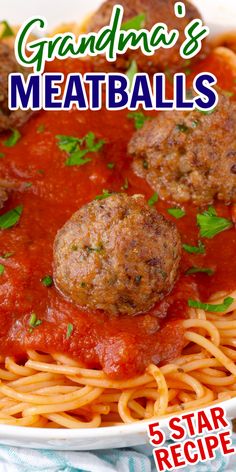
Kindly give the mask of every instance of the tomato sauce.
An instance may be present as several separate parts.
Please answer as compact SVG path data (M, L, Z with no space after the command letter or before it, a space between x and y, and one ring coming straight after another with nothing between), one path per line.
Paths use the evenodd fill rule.
M235 255L236 239L235 229L228 230L205 242L206 255L194 255L183 251L179 281L170 295L148 313L134 317L112 317L100 312L87 312L65 300L55 287L45 287L41 281L44 276L53 274L53 244L56 233L78 208L92 200L105 189L118 192L128 179L127 194L143 193L148 200L153 193L147 183L133 174L131 167L131 159L127 154L127 144L134 131L133 120L127 119L127 110L116 112L102 110L97 112L59 111L38 113L23 127L21 140L13 148L6 148L3 143L5 136L1 138L0 151L6 155L0 162L1 177L16 181L16 186L2 212L8 211L18 205L23 205L23 212L19 223L10 229L0 231L0 262L6 268L0 278L0 355L13 355L23 359L27 349L36 349L43 352L65 353L79 360L82 365L95 368L103 368L108 375L115 378L126 378L142 372L151 361L156 363L165 362L179 355L184 345L183 332L180 320L187 316L187 299L199 297L205 302L211 294L219 290L235 290L236 274L236 259ZM65 167L66 155L57 145L56 135L60 134L82 138L90 131L99 139L104 138L106 143L102 151L91 155L91 162L83 166ZM173 207L173 203L160 201L156 205L157 210L176 223L181 234L183 243L196 246L199 239L199 230L196 224L196 214L200 209L185 205L186 216L177 221L166 212L168 208ZM211 71L217 75L221 87L226 90L236 90L232 75L222 62L212 56L194 67L193 75L203 70ZM92 68L88 63L70 60L62 63L49 64L49 71L84 72ZM214 275L200 274L188 276L184 273L191 266L214 268ZM219 215L232 219L232 206L215 204ZM30 330L29 321L33 312L43 323ZM73 332L67 337L68 323L73 325ZM106 166L111 162L115 164L112 170ZM7 253L11 255L7 258L1 257Z

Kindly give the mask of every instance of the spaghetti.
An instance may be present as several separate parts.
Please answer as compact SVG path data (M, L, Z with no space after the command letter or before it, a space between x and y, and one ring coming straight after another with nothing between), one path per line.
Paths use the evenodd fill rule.
M85 428L113 426L124 423L131 423L180 413L232 398L236 396L236 354L235 350L236 314L236 301L232 307L222 314L208 313L202 310L191 310L189 319L184 321L186 346L181 356L170 363L158 368L154 364L149 365L144 374L128 380L118 381L109 379L102 370L86 369L77 362L63 355L58 354L52 355L41 354L34 351L28 351L28 359L24 365L17 364L12 357L3 358L0 370L0 422L4 424L53 428ZM220 303L222 298L216 295L211 301ZM230 295L236 300L236 293Z

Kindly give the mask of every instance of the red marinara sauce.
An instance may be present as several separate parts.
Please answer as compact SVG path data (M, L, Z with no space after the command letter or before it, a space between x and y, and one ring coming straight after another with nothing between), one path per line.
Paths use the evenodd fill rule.
M45 287L42 283L42 277L53 274L53 244L56 233L76 210L106 189L117 192L128 181L128 194L143 193L148 200L153 193L147 183L134 175L131 168L131 159L127 154L127 144L134 131L133 120L127 119L128 111L110 112L104 109L100 111L41 112L35 115L21 130L22 137L15 147L7 148L3 145L4 135L1 140L0 151L6 155L0 162L2 177L16 182L16 190L12 192L3 212L23 204L23 212L19 223L10 229L0 231L0 262L6 267L0 278L0 355L13 355L23 359L28 348L51 353L60 352L76 358L86 366L96 368L102 367L107 374L114 378L126 378L141 373L150 362L158 363L168 361L181 354L184 344L183 330L181 320L187 316L187 299L200 296L205 302L210 294L220 290L230 290L235 288L236 270L235 245L236 237L234 229L223 232L211 240L205 240L206 255L192 255L183 251L180 278L171 294L148 313L134 317L112 317L100 312L93 313L82 310L66 300L54 287ZM84 137L90 131L107 142L101 152L91 155L92 161L83 166L65 167L66 154L58 148L56 136L60 134L78 137ZM196 246L199 236L196 221L197 208L186 205L186 216L179 220L174 219L166 212L174 203L159 201L156 205L157 211L176 222L184 243ZM216 74L222 89L232 90L234 82L230 71L217 57L210 56L207 60L196 66L193 75L202 70L209 70ZM62 63L49 64L52 71L84 72L92 68L88 63L68 60ZM209 267L216 271L210 278L207 274L185 275L186 269L192 266ZM232 219L232 207L216 204L219 215ZM30 329L29 321L33 312L42 323L35 328ZM68 324L73 324L73 330L68 337ZM111 162L115 164L111 170L106 165ZM2 258L7 252L10 257Z

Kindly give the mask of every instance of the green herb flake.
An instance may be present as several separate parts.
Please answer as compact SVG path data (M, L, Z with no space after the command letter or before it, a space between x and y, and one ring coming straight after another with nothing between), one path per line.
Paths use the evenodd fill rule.
M12 227L17 224L21 216L23 210L23 206L22 205L15 208L0 216L0 229L8 229Z
M228 298L225 298L222 304L212 305L213 304L204 303L194 300L188 300L188 306L194 308L202 309L209 312L217 313L221 313L226 311L234 301L235 300L231 297L226 297Z
M129 114L128 112L127 118L131 120L131 119L135 121L134 122L135 129L142 129L142 126L143 128L145 122L151 118L149 116L145 116L144 113L140 112L130 112Z
M230 98L234 96L234 92L226 90L224 90L223 93L225 96Z
M186 133L189 131L189 127L187 126L183 123L179 124L176 125L177 130L181 132Z
M173 75L170 70L169 68L166 68L164 72L166 77L169 82L169 83L173 84Z
M183 244L182 246L185 251L191 254L205 254L205 247L203 243L199 240L198 242L198 246L192 246L187 244Z
M103 190L103 193L99 195L98 194L95 198L95 200L102 200L108 198L113 195L113 193L108 191L109 190Z
M179 219L186 215L185 211L183 209L179 208L171 208L167 210L170 215L177 219Z
M101 139L97 141L94 133L90 132L82 138L78 138L70 136L58 135L56 137L58 141L58 146L61 150L66 152L69 156L65 163L66 166L81 166L91 162L92 159L88 157L84 157L89 153L97 152L102 148L105 143L105 141Z
M222 232L233 227L233 222L225 218L218 217L216 211L213 207L209 207L209 209L201 214L197 214L197 223L200 229L200 236L206 238L210 239Z
M155 192L150 198L148 201L148 205L151 207L156 203L158 202L158 194Z
M31 183L33 182L27 182L24 184L24 188L26 188L24 189L31 188L33 184Z
M0 153L0 158L4 158L5 156L5 154L1 152Z
M100 252L104 249L102 244L101 244L96 247L85 246L85 249L90 253L95 252L99 253Z
M44 132L45 130L45 125L44 124L40 124L37 128L37 133L40 134Z
M67 327L66 338L67 339L69 339L72 334L74 328L73 325L74 324L68 323Z
M41 280L42 284L46 287L51 287L53 284L53 280L51 276L49 275L44 276Z
M126 73L126 75L129 80L130 84L130 88L131 88L134 80L135 75L138 73L138 68L137 64L135 60L133 60L132 62L131 60L130 66Z
M3 253L0 257L4 259L7 259L11 257L14 253L15 252L5 252L7 253Z
M204 273L208 275L209 276L213 275L215 271L213 269L209 268L194 267L190 267L185 273L185 275L190 275L198 273Z
M110 161L107 165L107 168L111 170L114 169L115 165L115 163L111 162Z
M37 315L34 313L32 313L29 320L30 332L32 332L34 328L35 328L41 325L42 324L42 320L38 319L37 320Z
M14 36L14 33L8 22L5 20L1 21L0 23L3 27L3 28L2 32L0 36L0 39L4 39L5 38Z
M124 183L121 188L122 191L128 190L129 186L129 182L127 177L126 176Z
M146 16L146 14L145 13L141 13L138 15L133 17L125 22L121 25L121 30L125 31L134 30L139 30L145 26Z
M11 134L8 139L3 142L3 144L7 147L14 147L20 139L21 137L21 133L16 129L11 128Z
M149 167L148 163L145 159L143 162L143 168L147 170Z
M210 115L216 111L216 107L210 110L198 110L201 114L206 115Z
M4 265L0 264L0 275L1 277L4 273L5 269Z

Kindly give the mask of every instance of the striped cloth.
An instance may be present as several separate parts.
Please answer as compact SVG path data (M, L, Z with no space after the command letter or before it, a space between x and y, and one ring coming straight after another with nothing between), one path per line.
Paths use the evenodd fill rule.
M137 447L132 449L117 449L94 452L84 452L37 450L18 448L0 445L0 472L100 472L155 472L154 462L152 458L152 448L148 446ZM215 460L202 463L194 466L177 469L185 472L236 472L236 455L225 457L217 453ZM236 433L233 436L233 443L236 448Z

